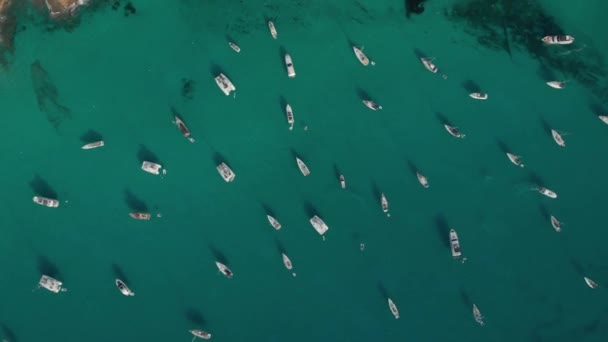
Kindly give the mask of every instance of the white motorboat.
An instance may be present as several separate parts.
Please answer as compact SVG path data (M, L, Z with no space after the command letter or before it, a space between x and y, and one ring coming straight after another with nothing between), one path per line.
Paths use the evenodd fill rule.
M310 220L310 222L314 229L321 235L322 235L329 229L328 227L323 220L316 215L314 215Z
M554 140L560 147L565 147L565 142L561 134L555 130L553 129L551 129L551 133Z
M557 198L557 194L553 191L549 189L544 187L541 187L536 189L538 192L548 197L553 199Z
M357 58L364 66L368 66L370 63L370 61L366 55L364 54L363 50L355 46L353 46L353 50ZM374 65L376 64L372 61L371 64Z
M341 174L339 177L340 183L342 189L346 189L346 183L344 175Z
M227 266L222 263L218 261L216 261L216 265L222 274L223 274L229 279L233 277L233 273Z
M556 35L552 36L546 36L541 39L542 42L549 45L565 45L572 44L575 40L576 39L572 36L568 35Z
M398 309L396 305L392 300L393 299L388 298L388 302L389 308L391 312L395 318L396 319L400 318L399 317L399 313Z
M299 168L301 172L304 176L306 176L310 175L310 171L306 165L300 158L296 157L296 161Z
M383 107L370 100L362 100L363 104L370 109L374 110L374 111L383 109L381 108Z
M460 132L457 127L450 126L446 124L444 124L445 129L453 136L457 138L463 138L466 136Z
M291 270L293 269L293 266L291 261L288 256L284 253L282 253L282 259L283 263L286 268L286 269ZM293 276L296 276L295 272L294 274L293 272Z
M290 125L289 130L293 130L295 120L292 108L288 103L286 106L286 115L288 124Z
M469 96L474 99L481 100L487 100L488 98L488 94L484 93L474 92L475 93L470 93Z
M151 218L151 214L147 213L137 212L132 212L128 215L135 219L140 220L148 220Z
M565 88L565 82L555 81L549 81L551 82L546 82L547 85L555 89L561 89Z
M600 115L597 117L603 122L606 124L608 124L608 116Z
M550 217L551 224L557 233L561 231L561 222L556 218L552 215Z
M381 196L381 205L383 212L387 213L389 210L389 204L387 199L384 193L382 193Z
M99 141L88 143L82 146L81 148L85 150L92 149L104 146L104 141L102 140L100 141Z
M599 287L599 285L593 280L587 277L584 277L585 282L590 288L594 289Z
M119 279L117 279L116 278L115 283L121 293L126 296L134 296L135 294L135 293L131 291L123 281Z
M290 55L286 53L284 58L288 76L290 78L295 78L296 74L292 59Z
M278 33L274 24L273 21L268 21L268 27L270 31L271 35L273 39L277 39L278 37Z
M183 135L185 137L191 142L195 142L195 141L191 136L191 134L189 130L183 121L176 115L175 116L175 120L174 122L178 127L180 131Z
M484 326L485 322L484 323L484 318L481 313L477 306L474 303L473 306L473 315L475 320L479 325Z
M46 289L54 293L64 292L68 290L64 288L62 288L63 283L60 281L51 277L46 275L42 275L41 279L39 281L38 286Z
M428 188L429 186L428 180L425 176L418 172L416 172L416 175L419 182L424 188Z
M524 166L524 165L521 160L521 156L520 156L507 152L506 154L511 162L515 165L523 168Z
M272 227L276 230L280 230L282 227L278 220L272 216L271 215L267 215L267 218Z
M229 46L236 52L239 53L241 50L241 48L236 44L232 42L228 42Z
M438 71L438 70L437 66L433 64L432 60L433 59L424 57L420 59L425 68L429 71L433 73L437 73Z
M46 207L55 208L59 206L59 201L55 199L52 199L40 196L34 196L33 198L33 202Z
M151 173L149 174L159 175L162 168L162 165L153 162L145 161L142 164L141 169L146 172Z
M222 73L219 74L219 75L215 77L215 79L216 83L225 95L230 95L231 91L236 91L236 88L232 82Z
M226 182L230 182L234 181L235 177L235 174L228 165L224 162L222 162L216 167L218 172L221 176Z
M449 234L451 251L453 258L460 258L461 256L461 250L458 236L455 230L451 228Z
M208 340L210 339L212 335L209 333L205 331L201 330L189 330L190 333L196 337L193 338L198 338Z

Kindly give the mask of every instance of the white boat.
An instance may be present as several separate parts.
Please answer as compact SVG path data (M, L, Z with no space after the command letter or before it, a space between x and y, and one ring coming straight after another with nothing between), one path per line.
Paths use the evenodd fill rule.
M33 202L46 207L55 208L59 206L59 201L55 199L52 199L40 196L34 196L33 198Z
M539 187L541 188L537 188L537 191L542 194L548 197L553 199L557 198L557 194L553 191L549 189L544 187Z
M606 124L608 124L608 116L600 115L597 117L603 122Z
M135 219L140 220L148 220L151 218L151 214L147 213L137 212L132 212L128 215Z
M288 103L286 106L286 115L288 124L290 125L289 130L293 130L295 120L292 108Z
M299 168L301 172L304 176L306 176L310 175L310 172L307 166L306 165L300 158L296 157L296 161Z
M389 204L387 199L384 193L382 193L381 196L381 206L384 213L385 211L385 213L389 211Z
M358 60L365 66L369 65L370 63L370 61L367 56L366 56L362 50L355 46L353 46L353 50ZM370 64L374 65L374 61Z
M239 53L241 50L241 48L236 44L232 42L228 42L229 46L236 52Z
M565 45L572 44L575 40L576 39L572 36L568 35L556 35L552 36L546 36L541 39L542 42L549 45Z
M146 172L151 173L149 174L159 175L162 168L162 165L153 162L145 161L142 164L141 169Z
M190 333L196 337L194 338L199 338L203 339L208 340L210 339L212 335L209 333L205 331L201 330L189 330Z
M429 186L428 180L425 176L418 172L416 172L416 175L419 182L424 188L428 188Z
M183 121L176 115L175 116L175 120L174 122L178 127L180 131L183 135L185 137L191 142L192 142L196 141L191 137L191 134L189 130Z
M233 277L233 273L227 266L223 264L218 261L216 261L216 265L222 274L223 274L229 279Z
M217 167L217 171L226 182L230 182L234 181L235 177L235 174L225 162L221 162Z
M474 303L473 306L473 315L476 322L482 326L484 326L485 322L484 323L484 318L481 313L477 306Z
M370 100L362 100L363 104L369 108L375 111L381 109L383 107Z
M458 236L455 230L451 228L449 234L451 251L453 258L460 258L461 256L461 250Z
M340 183L342 189L346 189L346 183L344 175L341 174L339 177Z
M316 215L314 215L310 220L310 222L314 229L321 235L322 235L329 229L328 227L323 220Z
M550 217L551 224L557 233L561 231L561 222L556 218L552 215Z
M437 66L435 66L430 58L422 57L424 58L419 58L426 69L433 73L437 73L438 70Z
M285 54L285 58L284 56L288 77L290 78L294 78L296 75L295 69L293 63L291 56L289 54Z
M445 129L453 136L457 138L464 138L465 136L464 134L460 133L460 132L457 127L450 126L446 124L444 124Z
M551 129L551 133L554 140L559 146L564 147L565 147L565 142L561 134L555 130L553 129Z
M289 270L292 270L293 266L291 261L288 256L284 253L282 253L282 258L284 266Z
M546 82L547 85L553 88L558 89L563 89L565 86L565 82L553 81L549 81L551 82Z
M230 80L222 73L219 74L219 75L215 77L215 79L216 83L221 90L222 90L225 95L229 95L232 91L236 91L236 88Z
M396 305L392 300L393 299L388 298L388 302L389 308L391 312L395 318L396 319L400 318L399 317L399 313L398 309Z
M115 283L121 293L126 296L133 296L136 294L130 290L122 280L116 278Z
M271 35L273 39L277 39L278 37L278 33L274 24L272 21L268 21L268 27L270 31Z
M39 281L38 286L46 289L54 293L64 292L68 290L64 288L62 288L63 283L60 281L51 277L46 275L42 275L41 279Z
M481 100L487 100L488 98L488 94L484 93L474 92L475 93L470 93L469 96L474 99Z
M92 149L104 146L104 141L99 141L93 142L83 145L81 148L85 150Z
M276 220L273 216L269 215L267 215L267 218L272 227L276 230L280 230L282 226L281 225L278 220Z
M507 152L506 154L511 162L515 165L523 168L524 166L524 165L521 160L521 156L520 156Z
M596 282L591 279L587 277L584 277L584 279L586 283L590 288L594 289L599 287L599 286Z

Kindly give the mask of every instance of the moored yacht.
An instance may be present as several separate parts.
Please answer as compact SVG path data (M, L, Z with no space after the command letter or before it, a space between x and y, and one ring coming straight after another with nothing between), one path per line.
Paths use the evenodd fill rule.
M295 120L292 108L288 103L286 106L286 115L288 124L290 125L289 130L293 130Z
M488 94L484 93L474 92L475 93L470 93L469 96L474 99L481 100L487 100L488 98Z
M205 331L201 330L189 330L190 333L196 337L193 338L199 338L203 339L208 340L210 339L212 335L209 333Z
M428 188L429 186L428 180L425 176L418 172L416 172L416 175L419 182L424 188Z
M389 210L389 204L387 199L384 193L381 193L381 205L383 212L387 213Z
M241 50L241 48L236 44L232 42L228 42L229 46L236 52L239 53Z
M310 171L306 165L300 158L296 157L296 161L299 168L301 172L304 176L306 176L310 175Z
M383 109L382 108L382 107L383 106L379 105L373 101L369 100L362 100L363 104L370 109L374 110L374 111Z
M399 313L398 309L396 305L392 300L391 298L388 298L388 305L391 312L395 318L396 319L400 318L399 317Z
M604 115L599 115L598 117L600 120L606 124L608 124L608 116Z
M227 266L222 263L218 261L216 261L216 265L222 274L223 274L229 279L233 277L233 273Z
M179 117L180 116L175 115L175 120L174 122L178 127L180 131L183 135L185 137L191 142L192 142L196 141L191 137L191 134L189 130L185 124Z
M59 201L55 199L52 199L40 196L34 196L33 198L33 202L40 205L52 208L55 208L59 206Z
M541 39L542 42L549 45L565 45L572 44L575 40L576 39L572 36L568 35L555 35L551 36L546 36Z
M451 251L453 258L457 259L461 257L461 250L458 236L455 230L454 229L450 229L449 235Z
M477 306L474 303L473 306L473 315L475 320L479 325L484 326L485 322L484 323L484 318L481 313Z
M117 287L122 294L126 296L134 296L135 294L135 293L131 291L123 281L119 279L115 279L115 283Z
M42 275L41 279L39 281L38 286L46 289L54 293L64 292L68 290L64 288L62 288L63 283L60 281L51 277L46 275Z
M521 156L520 156L507 152L506 154L511 162L515 165L523 168L524 166L524 165L521 160Z
M339 177L340 183L342 189L346 189L346 183L344 175L341 174Z
M457 138L463 138L466 136L460 132L457 127L449 126L451 125L444 124L445 129L449 132L449 134Z
M268 25L269 30L273 39L277 39L278 37L278 33L274 24L273 21L268 21L267 25Z
M553 129L551 129L551 133L554 141L561 147L565 147L565 142L561 134L555 130Z
M293 266L291 261L288 256L284 253L282 253L282 260L284 265L288 270L292 270Z
M565 82L555 81L549 81L551 82L546 82L547 85L555 89L561 89L565 88Z
M432 61L432 58L422 57L424 58L420 58L421 61L425 68L429 71L433 73L437 73L438 69L437 66L434 65Z
M550 217L551 224L557 233L561 231L561 222L556 218L552 215Z
M599 286L596 282L591 279L587 277L584 277L585 282L590 288L594 289L599 287Z
M236 88L232 82L222 73L219 74L219 75L215 77L215 79L216 83L225 95L229 95L232 91L236 91Z
M323 220L316 215L314 215L310 220L310 222L314 229L321 235L322 235L329 229L328 227Z
M281 225L277 219L272 216L267 214L267 218L272 227L276 230L280 230L282 226Z
M137 212L132 212L128 215L135 219L140 220L148 220L151 218L151 214L147 213Z
M228 165L224 162L221 162L217 167L217 171L226 182L230 182L234 181L235 177L234 173Z
M158 175L159 175L162 168L162 165L152 162L147 161L143 161L141 168L142 170L151 174ZM162 173L166 173L164 169Z
M290 78L295 78L296 74L292 59L290 55L286 53L284 58L288 76Z
M553 191L545 187L539 187L534 189L538 191L538 192L548 197L553 199L557 198L557 194Z
M364 54L363 50L355 46L353 46L353 50L358 60L365 66L369 65L370 63L370 61L366 55ZM375 65L375 64L372 60L371 65Z
M88 143L82 146L81 148L85 150L92 149L104 146L104 142L105 141L101 140L99 141Z

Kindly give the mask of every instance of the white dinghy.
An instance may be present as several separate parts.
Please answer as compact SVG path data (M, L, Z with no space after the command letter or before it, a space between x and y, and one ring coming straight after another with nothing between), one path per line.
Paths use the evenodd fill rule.
M534 189L538 191L538 192L550 198L554 199L558 197L556 193L553 191L545 187L539 187Z
M296 160L298 167L303 175L306 176L310 175L310 171L306 165L300 158L296 157Z
M453 258L457 259L461 257L461 249L458 236L455 230L454 229L450 229L449 236L450 241L451 253Z
M346 183L344 175L341 174L339 177L340 183L342 189L346 189Z
M126 296L134 296L135 294L135 293L131 291L123 281L119 279L115 279L115 283L117 287L122 294Z
M288 124L290 125L289 130L293 130L294 125L295 121L293 112L292 108L288 103L286 106L286 115Z
M551 133L554 141L556 142L558 146L563 147L565 147L565 141L562 136L559 132L553 129L551 129Z
M424 57L420 59L424 67L429 71L433 73L437 73L438 71L438 69L436 65L432 63L432 58Z
M556 232L560 232L561 230L561 223L557 218L552 215L550 217L551 224L553 228L554 228Z
M515 165L523 168L524 166L524 165L521 160L521 156L520 156L507 152L506 154L509 160Z
M233 277L233 273L227 266L222 263L218 261L216 261L216 265L221 273L224 275L229 279Z
M445 129L447 130L449 134L457 138L464 138L465 136L465 135L461 133L457 127L452 126L445 124L444 125Z
M557 89L561 89L565 88L565 83L567 82L554 81L546 82L546 84L552 88Z
M382 193L381 196L381 206L384 213L388 213L389 209L389 204L387 199L384 193ZM386 215L390 217L390 214L388 214Z
M97 148L105 146L104 145L104 141L102 140L100 141L93 142L83 145L81 148L85 150Z
M195 142L195 139L191 137L191 134L188 128L178 115L175 115L174 117L175 121L174 122L177 126L184 137L186 137L191 143Z
M603 115L599 115L598 118L603 122L606 124L608 124L608 116Z
M228 96L232 91L236 91L236 88L232 82L222 73L219 74L219 75L215 77L216 84L217 84L224 94Z
M363 104L370 109L375 111L377 110L381 110L382 108L382 106L377 104L373 101L369 100L362 100Z
M401 316L399 316L399 312L397 307L395 303L393 302L391 298L388 298L388 305L391 312L395 318L396 319L397 319Z
M551 36L546 36L541 39L542 42L548 45L567 45L572 44L575 40L576 39L572 36L568 35L555 35Z
M292 59L290 55L286 53L284 58L288 76L290 78L295 78L296 74Z
M286 269L291 270L293 269L293 266L291 261L288 256L284 253L282 253L282 259L283 263L286 268ZM294 272L292 274L295 278L296 274L295 272Z
M273 21L268 21L267 25L268 25L269 30L273 39L277 39L278 37L278 33L274 24Z
M488 94L484 93L474 92L475 93L470 93L469 96L474 99L479 100L487 100L488 98Z
M282 227L278 220L272 216L267 214L267 218L272 227L276 230L280 230Z
M593 280L587 277L584 277L585 282L590 288L595 289L599 287L599 285Z
M237 44L232 42L228 42L228 44L235 52L239 53L241 50L241 49Z
M212 335L209 333L205 331L196 329L197 330L189 330L190 334L194 335L193 341L196 337L197 338L208 340L210 339Z
M364 48L359 49L358 47L354 46L353 45L353 50L357 58L364 66L368 66L370 63L370 61L368 57L364 54L363 49ZM371 61L371 66L375 65L375 62Z
M418 172L416 172L416 175L419 182L424 188L428 188L429 187L429 183L427 178L425 176Z
M473 305L473 315L475 320L480 326L484 326L485 325L484 318L481 313L477 306L474 303Z

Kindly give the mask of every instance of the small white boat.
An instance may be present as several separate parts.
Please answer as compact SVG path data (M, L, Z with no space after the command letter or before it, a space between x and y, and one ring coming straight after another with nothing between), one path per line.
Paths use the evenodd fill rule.
M511 162L515 165L523 168L524 166L524 165L521 160L521 156L520 156L507 152L506 154Z
M227 266L223 264L218 261L216 261L216 265L222 274L223 274L229 279L233 277L233 273Z
M289 130L293 130L295 119L294 120L294 115L292 109L292 108L288 103L286 106L286 115L288 124L290 125Z
M557 233L561 231L561 222L556 218L552 215L550 217L551 224Z
M557 194L553 191L549 189L544 187L541 187L537 189L538 192L548 197L553 199L557 198Z
M328 227L323 220L316 215L314 215L310 220L310 222L314 229L321 235L322 235L329 229Z
M145 161L142 164L141 169L146 172L151 173L149 174L159 175L162 168L162 165L153 162Z
M383 107L370 100L362 100L363 104L370 109L374 110L374 111L383 109L381 108Z
M136 294L130 290L122 280L116 278L115 283L121 293L126 296L133 296Z
M236 44L232 42L228 42L229 46L236 52L239 53L241 50L241 48Z
M555 130L553 129L551 129L551 133L554 140L559 146L564 147L565 147L565 142L561 134Z
M291 261L288 256L284 253L282 253L282 260L284 265L288 270L292 270L293 266Z
M272 216L271 215L267 215L267 218L272 227L276 230L280 230L282 227L278 220Z
M484 318L481 313L477 306L474 303L473 306L473 315L475 320L479 325L484 326L485 322L484 323Z
M81 148L85 150L92 149L104 146L104 141L99 141L93 142L83 145Z
M236 88L232 82L222 73L219 74L219 75L215 77L215 79L216 83L225 95L229 95L232 91L236 91Z
M370 63L370 61L367 56L366 56L362 50L355 46L353 46L353 50L358 60L365 66L369 65ZM371 64L373 65L376 63L372 62Z
M398 309L396 305L392 300L393 299L388 298L388 302L389 308L391 312L395 318L396 319L400 318L399 317L399 313Z
M39 281L38 286L46 289L54 293L64 292L68 290L64 288L62 288L63 283L60 281L51 277L46 275L42 275L41 279Z
M551 82L546 82L547 85L555 89L561 89L565 88L565 82L555 81L549 81Z
M270 31L271 35L273 39L277 39L278 37L278 33L274 24L272 21L268 21L268 27Z
M208 340L210 339L212 335L209 333L205 331L201 330L189 330L190 333L196 337L194 338L199 338L203 339Z
M450 126L446 124L444 124L445 129L453 136L457 138L463 138L466 136L460 132L457 127Z
M295 78L296 74L292 59L290 55L286 53L284 58L288 76L290 78Z
M585 282L590 288L594 289L599 287L599 286L596 282L591 279L587 277L584 277Z
M419 182L424 188L428 188L429 186L428 180L425 176L418 172L416 172L416 175Z
M52 199L40 196L34 196L33 198L33 202L46 207L55 208L59 206L59 201L55 199Z
M136 212L132 212L128 215L135 219L140 220L148 220L151 218L151 214L147 213Z
M182 120L176 115L175 116L175 120L174 122L178 127L180 131L183 135L185 137L191 142L195 142L195 141L191 136L191 134L189 130Z
M608 116L600 115L597 117L603 122L606 124L608 124Z
M488 94L484 93L474 92L475 93L470 93L469 96L474 99L481 100L487 100L488 98Z
M568 35L556 35L552 36L546 36L541 39L542 42L549 45L565 45L572 44L575 40L576 39L572 36Z
M299 168L301 172L304 176L306 176L310 175L310 171L306 165L300 158L296 157L296 161Z
M221 162L217 167L217 171L226 182L230 182L234 181L235 177L235 174L225 162Z
M340 183L342 189L346 189L346 183L344 175L341 174L339 177Z
M427 58L423 57L424 58L419 58L426 69L433 73L437 73L438 69L437 66L434 65L431 58Z
M387 199L384 193L382 193L381 196L381 206L384 213L385 211L385 213L389 211L389 204Z
M453 258L457 258L456 259L461 257L461 250L458 236L455 230L451 228L449 234L451 251Z

